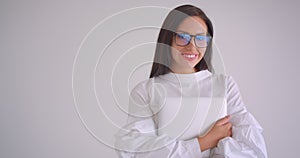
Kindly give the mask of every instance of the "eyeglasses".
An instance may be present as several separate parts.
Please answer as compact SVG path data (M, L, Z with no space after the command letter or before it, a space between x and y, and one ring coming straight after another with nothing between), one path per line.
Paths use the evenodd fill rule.
M203 35L192 35L185 33L174 33L175 37L175 43L179 46L187 46L191 41L192 37L194 37L194 42L196 46L197 47L202 48L207 47L211 39L211 36Z

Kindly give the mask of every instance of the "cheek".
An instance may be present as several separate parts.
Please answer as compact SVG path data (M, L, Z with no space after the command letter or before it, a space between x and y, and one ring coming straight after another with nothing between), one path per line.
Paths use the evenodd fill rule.
M171 50L171 54L174 55L176 55L181 54L182 50L182 47L180 47L176 45L172 44L171 48L170 46Z
M206 48L200 48L198 49L199 55L200 53L203 58L204 54L205 56Z
M171 50L172 54L176 55L174 54L178 55L181 54L181 51L182 53L184 48L183 47L175 46L177 45L173 46L172 45Z
M173 39L171 46L172 50L174 53L178 53L183 52L183 51L185 48L186 47L182 47L175 44L174 40Z
M171 47L171 56L174 61L177 57L178 59L179 54L180 54L179 50L176 49L178 48Z

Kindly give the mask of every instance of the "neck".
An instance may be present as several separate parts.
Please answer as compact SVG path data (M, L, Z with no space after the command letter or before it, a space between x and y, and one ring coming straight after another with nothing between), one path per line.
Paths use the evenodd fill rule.
M189 69L181 69L171 68L171 70L173 73L180 74L188 74L195 73L196 72L195 68Z

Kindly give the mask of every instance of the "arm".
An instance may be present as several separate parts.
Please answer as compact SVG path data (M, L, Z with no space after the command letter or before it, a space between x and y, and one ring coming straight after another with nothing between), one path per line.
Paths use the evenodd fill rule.
M205 135L201 136L198 137L198 141L200 145L201 143L201 151L204 151L208 149L212 149L212 148L216 147L219 141L220 140L226 137L230 137L232 135L232 131L231 129L232 125L229 121L230 117L230 115L227 116L217 121L214 125Z
M262 128L256 120L247 110L245 106L242 101L238 87L236 83L232 77L227 77L227 83L226 94L228 109L228 113L231 117L230 121L233 125L232 130L232 137L227 137L219 141L217 146L214 151L214 155L222 155L227 158L234 157L242 157L267 158L267 154L264 139L262 134L263 130Z
M199 144L197 138L186 140L179 141L173 140L167 136L157 134L157 124L154 116L149 104L149 96L147 92L148 87L152 87L145 84L141 84L132 91L131 96L129 107L129 111L130 115L128 117L127 125L121 130L116 134L116 140L115 147L120 150L117 151L119 157L155 157L186 158L184 157L191 158L202 158Z

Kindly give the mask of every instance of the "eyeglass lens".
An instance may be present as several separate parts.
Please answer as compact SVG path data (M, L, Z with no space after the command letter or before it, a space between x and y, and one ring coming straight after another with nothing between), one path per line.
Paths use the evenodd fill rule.
M210 41L210 37L205 35L194 35L194 36L189 34L183 33L176 33L175 37L175 41L177 45L181 46L185 46L189 44L192 38L193 37L194 37L194 41L196 46L199 47L205 47L207 46L209 41Z

